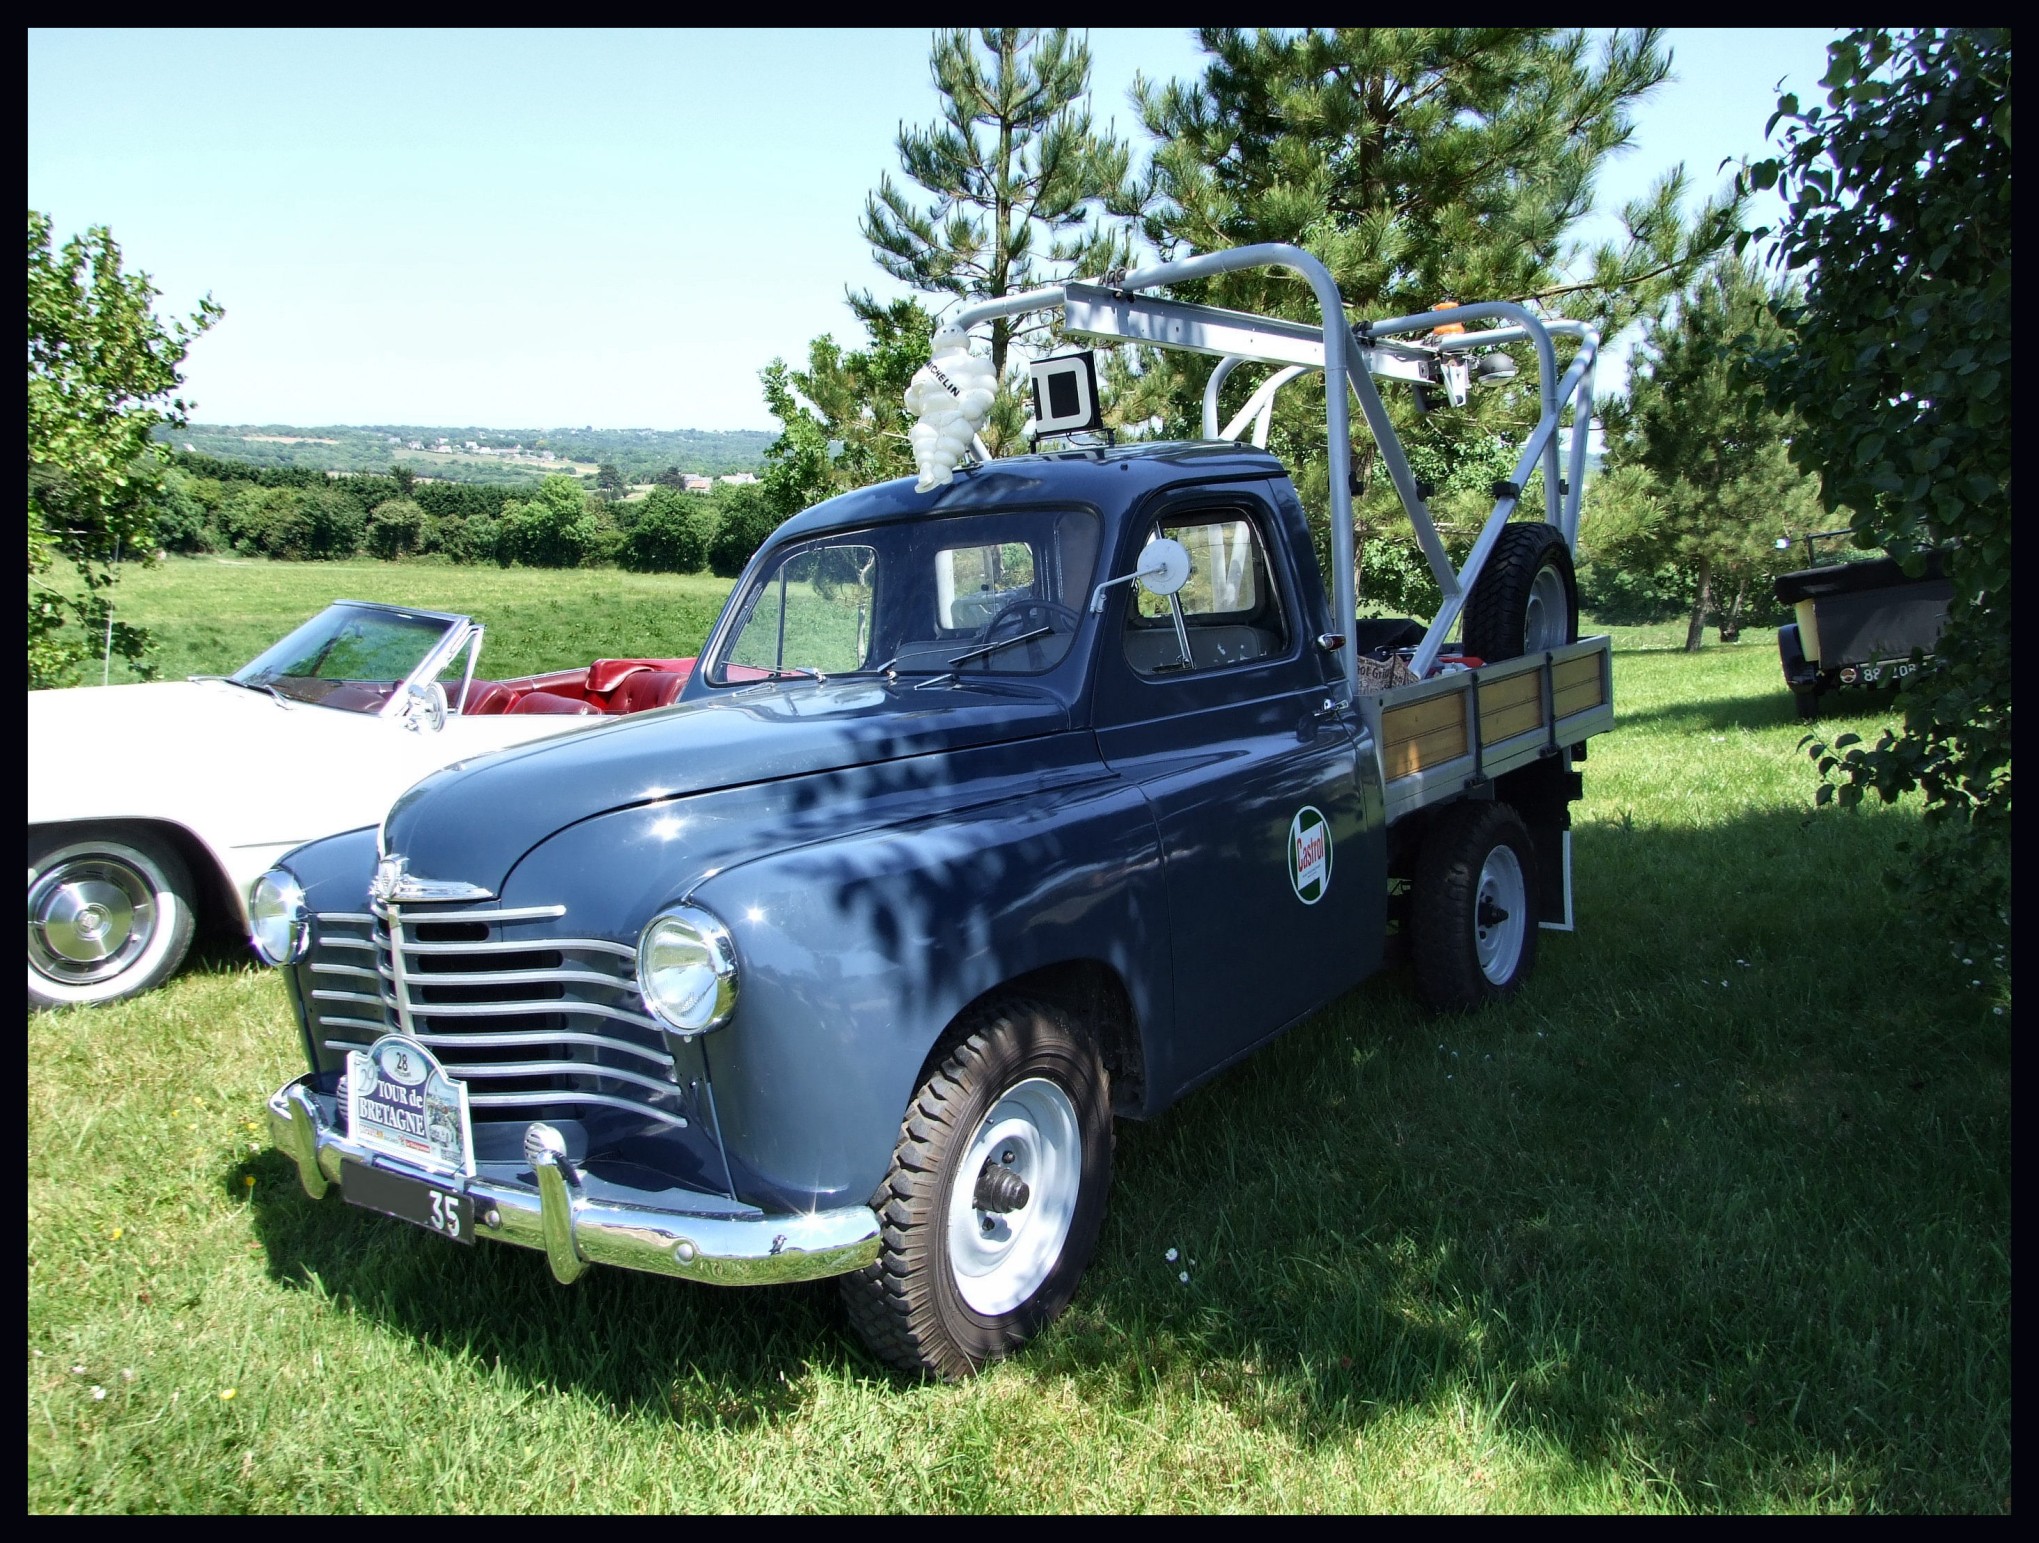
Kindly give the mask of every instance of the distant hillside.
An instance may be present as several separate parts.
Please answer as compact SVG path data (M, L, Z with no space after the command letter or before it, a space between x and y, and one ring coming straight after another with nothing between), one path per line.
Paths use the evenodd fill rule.
M503 483L529 481L561 471L592 477L601 463L614 464L627 482L646 483L667 469L708 476L756 470L775 432L572 428L510 430L464 426L370 425L320 426L192 424L181 430L158 428L157 439L176 448L254 465L345 472L383 472L400 463L422 476L454 481Z

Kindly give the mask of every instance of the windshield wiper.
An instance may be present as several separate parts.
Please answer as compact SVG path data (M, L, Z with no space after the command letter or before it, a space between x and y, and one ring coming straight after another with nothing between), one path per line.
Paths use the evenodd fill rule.
M207 681L219 681L245 689L265 691L280 704L288 708L296 705L296 700L283 693L272 683L260 681L247 681L226 675L195 675L186 678L194 682Z
M985 657L1011 646L1034 641L1053 634L1054 629L1050 626L1042 626L1034 630L984 644L951 657L947 665L952 673L957 667L971 660Z
M766 671L766 679L745 687L734 694L739 696L767 689L779 682L788 678L813 680L818 683L826 683L827 676L819 670L805 667L793 667L775 666Z

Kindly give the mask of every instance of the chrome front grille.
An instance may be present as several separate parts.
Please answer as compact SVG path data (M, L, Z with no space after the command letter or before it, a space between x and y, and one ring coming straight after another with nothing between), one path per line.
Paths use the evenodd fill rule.
M365 1047L384 1032L403 1032L432 1047L449 1074L466 1082L476 1117L533 1118L579 1117L596 1108L619 1109L675 1127L687 1125L686 1102L657 1022L644 1012L634 975L635 950L606 940L547 935L546 925L564 915L564 906L482 909L390 904L366 913L320 913L315 919L310 1012L325 1049L338 1052Z

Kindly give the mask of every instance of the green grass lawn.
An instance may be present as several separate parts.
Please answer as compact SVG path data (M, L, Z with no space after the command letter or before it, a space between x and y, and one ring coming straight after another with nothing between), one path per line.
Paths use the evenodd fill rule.
M728 581L705 575L645 575L614 570L553 571L364 560L328 563L289 563L247 558L199 557L125 568L114 594L119 618L149 630L157 646L155 663L163 679L233 671L336 598L376 601L470 614L488 627L478 672L484 677L510 677L586 663L601 657L683 657L696 653L730 586ZM117 658L111 672L113 684L135 678ZM101 672L96 662L85 671L87 683L98 684Z
M1505 1009L1448 1021L1422 1015L1397 973L1372 981L1152 1124L1120 1126L1117 1186L1098 1255L1069 1315L1025 1353L961 1387L908 1384L857 1347L826 1284L739 1293L600 1270L560 1289L539 1253L451 1244L303 1191L259 1125L261 1098L301 1068L279 980L233 956L215 955L144 1000L29 1020L28 1506L31 1510L400 1512L781 1510L1993 1512L2010 1508L2009 1009L1913 927L1883 876L1918 823L1913 807L1818 812L1770 633L1686 657L1676 628L1617 630L1617 731L1593 742L1574 834L1578 932L1544 935L1537 977ZM720 595L715 581L404 567L172 564L122 581L127 614L158 630L175 672L227 669L336 594L469 609L489 620L497 673L605 653L692 653ZM1841 725L1872 735L1887 700Z

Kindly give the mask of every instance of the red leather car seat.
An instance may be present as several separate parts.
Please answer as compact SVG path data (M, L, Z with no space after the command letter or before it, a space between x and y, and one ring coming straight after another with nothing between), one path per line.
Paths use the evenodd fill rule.
M685 672L645 669L630 674L608 698L608 711L613 714L629 714L669 706L675 701L688 677Z
M466 700L458 709L465 716L500 715L509 711L516 699L516 694L499 681L475 680L469 683Z
M524 695L507 710L512 714L597 715L601 710L589 702L545 692L533 691Z

